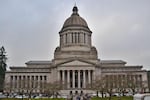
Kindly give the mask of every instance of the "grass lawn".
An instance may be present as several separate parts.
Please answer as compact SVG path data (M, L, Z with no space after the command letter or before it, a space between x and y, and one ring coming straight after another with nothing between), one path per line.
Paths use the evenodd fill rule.
M62 98L37 98L39 99L29 99L31 100L66 100ZM22 100L22 98L18 98L20 99L16 98L9 98L1 99L0 97L0 100ZM28 98L24 98L23 100L29 100Z
M113 96L111 100L129 100L133 100L133 97L132 97L122 96L124 97L120 97L121 98L119 99L119 97L114 97ZM105 98L95 97L91 99L94 100L109 100L109 98L107 97Z
M129 97L123 96L125 97L122 97L119 99L119 97L112 97L112 99L110 100L129 100L133 100L133 97ZM67 99L59 98L41 98L37 99L30 99L31 100L65 100ZM91 99L94 100L109 100L109 98L107 97L105 98L95 97ZM0 99L1 100L22 100L22 99L12 98L7 98L3 99ZM23 99L24 100L30 100L28 99Z

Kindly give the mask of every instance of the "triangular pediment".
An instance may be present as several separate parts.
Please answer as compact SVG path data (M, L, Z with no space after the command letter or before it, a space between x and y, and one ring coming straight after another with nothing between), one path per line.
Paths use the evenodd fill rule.
M70 65L75 66L73 65L77 66L79 65L83 66L81 65L86 66L93 65L90 63L77 60L73 60L73 61L63 63L63 64L60 65L63 66L72 66Z

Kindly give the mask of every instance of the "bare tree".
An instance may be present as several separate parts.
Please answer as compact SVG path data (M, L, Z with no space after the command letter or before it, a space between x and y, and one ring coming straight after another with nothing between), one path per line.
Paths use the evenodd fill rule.
M137 92L137 90L142 88L143 86L142 82L142 78L141 74L139 78L141 79L136 79L136 76L131 74L128 74L127 76L127 80L128 84L127 82L127 87L131 90L133 95Z
M103 99L105 93L107 92L106 82L106 78L105 77L97 76L96 79L91 83L93 84L87 84L88 89L90 89L96 91L97 98L99 95L97 94L101 93Z
M4 89L5 94L6 92L7 97L7 99L10 94L12 89L10 83L8 81L6 84L5 82Z
M112 75L107 75L104 77L105 81L105 87L106 91L109 95L109 100L113 99L112 98L113 91L115 88L115 80L114 80Z
M59 92L63 87L63 85L58 81L54 81L56 82L46 83L44 90L46 94L47 93L49 96L53 96L57 98L58 94L59 96Z
M25 88L24 88L26 91L29 97L28 96L29 100L33 94L36 93L42 93L44 90L44 88L46 84L46 82L42 82L37 80L30 80L30 83L29 81L28 86L27 84Z
M102 99L104 96L105 91L106 93L106 82L105 84L106 81L104 77L96 77L96 80L93 81L91 87L88 86L89 88L95 91L96 91L97 96L98 98L99 91L102 95Z
M116 86L115 89L116 87L118 91L117 91L119 94L119 98L121 95L121 93L124 97L126 91L127 85L127 77L124 75L118 75L118 78L114 81L116 82Z

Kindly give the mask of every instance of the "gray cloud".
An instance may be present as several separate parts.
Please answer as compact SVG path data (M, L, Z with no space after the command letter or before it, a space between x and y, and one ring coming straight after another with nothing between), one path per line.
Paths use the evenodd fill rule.
M78 7L80 15L85 18L90 28L93 32L92 38L93 40L93 45L97 47L100 59L121 59L127 61L131 65L144 65L144 69L150 69L150 61L149 63L150 55L150 47L149 43L150 37L150 19L149 21L150 15L150 1L148 0L91 0L81 0L76 2ZM72 11L71 11L74 4L74 0L56 0L52 1L48 0L13 0L14 1L6 0L1 0L0 3L0 47L2 44L6 48L9 60L8 61L8 65L12 66L15 65L24 65L25 62L29 60L49 60L53 58L53 54L55 49L59 44L59 37L58 33L60 30L66 18L67 18L71 15Z

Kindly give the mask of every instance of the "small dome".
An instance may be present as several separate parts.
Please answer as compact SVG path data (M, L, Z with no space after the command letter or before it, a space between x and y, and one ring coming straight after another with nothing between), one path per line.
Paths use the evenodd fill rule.
M70 26L79 26L88 27L87 23L86 22L83 18L78 15L74 15L74 14L66 20L63 26L64 28Z
M74 6L72 11L73 11L72 15L65 21L61 31L65 30L66 27L68 30L68 27L75 27L73 26L77 27L81 27L80 28L82 27L87 30L90 31L86 22L83 18L79 16L78 12L78 8L75 6Z

